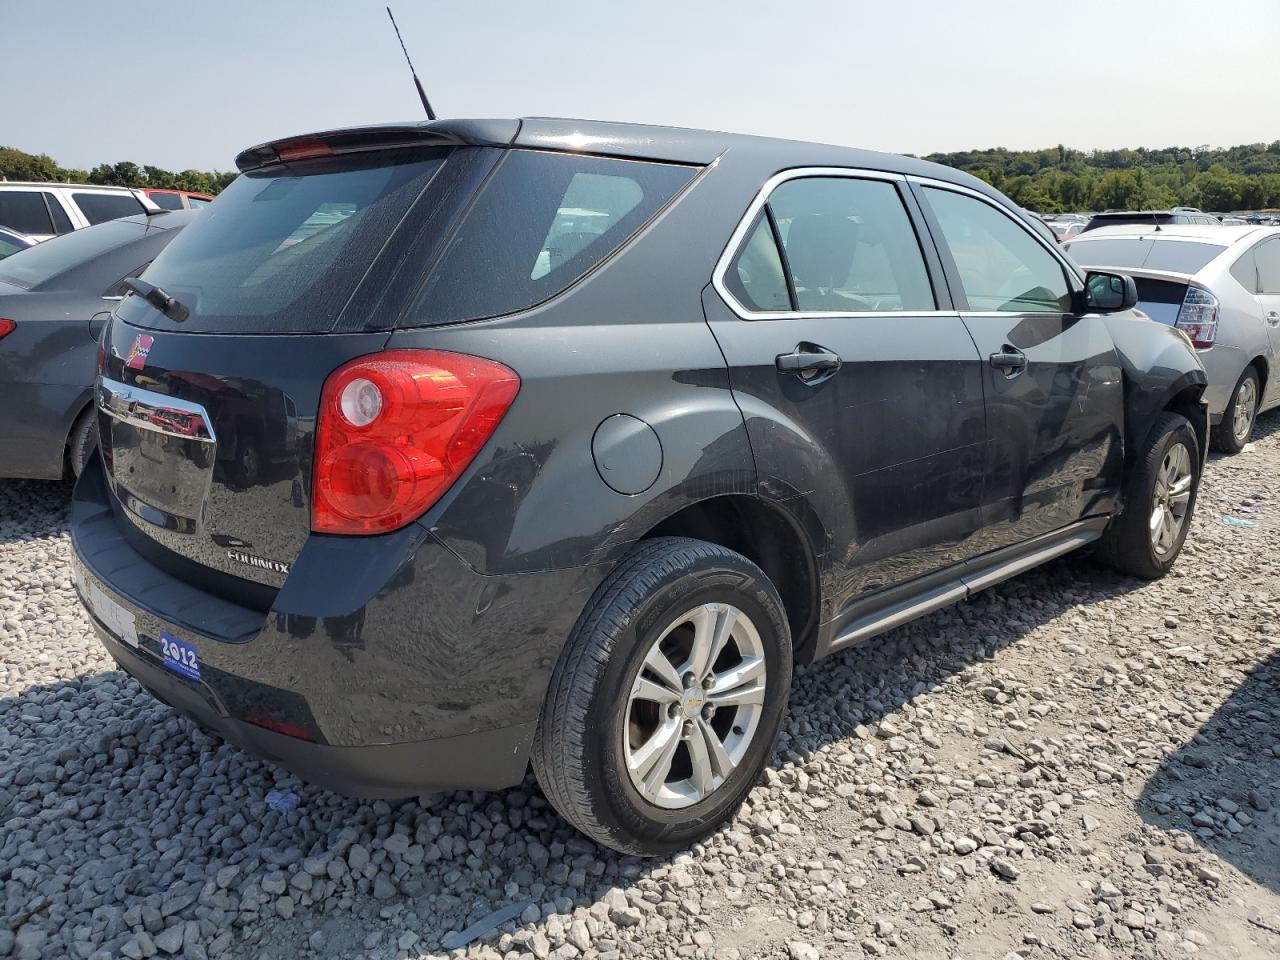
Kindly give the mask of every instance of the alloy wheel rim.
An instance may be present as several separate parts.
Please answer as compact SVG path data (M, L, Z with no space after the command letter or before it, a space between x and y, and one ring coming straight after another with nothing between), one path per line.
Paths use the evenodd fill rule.
M1255 416L1256 400L1256 392L1252 378L1246 378L1241 384L1237 397L1234 409L1233 428L1235 440L1241 443L1247 440L1251 432Z
M728 603L707 603L689 610L673 621L651 646L631 683L622 732L625 762L633 786L647 802L670 810L700 803L722 786L742 761L755 736L763 714L767 674L764 646L756 627L745 613Z
M1185 444L1176 443L1168 449L1157 472L1149 527L1152 545L1157 555L1162 557L1168 555L1175 547L1187 517L1190 501L1193 475L1191 455Z

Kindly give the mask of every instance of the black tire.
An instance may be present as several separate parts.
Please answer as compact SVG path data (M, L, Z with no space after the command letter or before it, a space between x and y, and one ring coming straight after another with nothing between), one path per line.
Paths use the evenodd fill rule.
M775 587L755 564L734 551L703 541L675 537L641 542L598 588L585 608L555 668L533 745L532 766L545 795L567 821L602 845L633 855L657 855L683 849L729 820L758 778L773 749L790 692L793 650L785 610ZM626 768L624 738L627 734L628 693L648 652L673 620L702 603L729 603L750 618L762 643L766 670L764 699L754 735L736 768L701 800L681 809L669 809L649 801L636 788Z
M1212 449L1231 455L1238 454L1249 440L1257 414L1260 398L1260 378L1253 364L1246 367L1235 387L1223 414L1222 420L1212 431L1210 445ZM1248 395L1253 397L1253 410L1249 418L1250 424L1248 431L1241 437L1237 436L1235 429L1237 411L1246 383L1251 384L1251 390Z
M94 409L91 405L87 410L81 413L73 425L68 437L67 446L67 465L74 477L78 478L87 464L98 443L97 422Z
M1178 413L1165 412L1159 417L1152 428L1127 481L1123 511L1112 520L1101 541L1099 553L1104 562L1121 572L1152 581L1162 577L1170 570L1180 553L1192 521L1201 473L1201 455L1197 436L1189 421ZM1165 552L1158 551L1152 539L1151 520L1156 507L1157 482L1167 454L1178 443L1183 444L1190 455L1190 490L1185 514L1172 547Z

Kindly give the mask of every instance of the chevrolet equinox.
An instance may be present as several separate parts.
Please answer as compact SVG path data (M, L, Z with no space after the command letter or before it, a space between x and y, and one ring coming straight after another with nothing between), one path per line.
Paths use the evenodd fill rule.
M727 820L762 774L785 712L793 664L824 657L1086 544L1121 572L1154 579L1171 568L1190 525L1206 441L1205 376L1184 333L1134 313L1134 282L1121 274L1081 272L1004 197L973 177L919 160L822 145L626 124L531 119L413 123L342 130L270 142L239 154L240 177L146 269L103 330L96 392L101 448L74 491L75 584L109 653L153 694L234 743L332 789L367 797L405 797L441 788L496 789L520 783L530 763L548 799L570 822L603 845L645 855L682 848Z

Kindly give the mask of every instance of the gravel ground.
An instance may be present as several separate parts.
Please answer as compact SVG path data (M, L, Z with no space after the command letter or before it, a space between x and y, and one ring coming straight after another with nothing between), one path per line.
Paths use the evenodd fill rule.
M1280 415L1263 419L1253 449L1209 466L1188 548L1174 574L1156 585L1119 578L1075 557L1042 569L797 674L790 722L765 780L730 827L686 854L662 861L620 857L579 838L550 810L533 783L501 793L440 795L396 804L355 802L308 786L201 733L118 672L94 640L76 602L68 576L67 485L0 481L0 958L160 958L437 957L470 940L457 956L492 958L973 958L1280 957L1280 510ZM1257 527L1227 526L1224 515L1252 521Z

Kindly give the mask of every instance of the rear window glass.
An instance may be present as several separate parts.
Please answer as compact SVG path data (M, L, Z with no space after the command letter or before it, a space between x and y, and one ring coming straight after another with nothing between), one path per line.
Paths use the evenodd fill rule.
M1102 238L1092 239L1083 238L1067 243L1066 249L1077 262L1084 265L1120 268L1142 268L1192 274L1202 269L1226 249L1223 245L1180 240L1160 240L1147 237L1119 239Z
M448 150L416 148L301 161L247 172L220 194L217 208L201 215L157 257L144 276L187 307L191 316L178 328L185 332L216 331L258 333L325 332L332 329L365 273L446 157ZM131 323L171 328L171 321L133 296L120 305Z
M195 209L207 206L211 202L209 199L193 196L188 196L187 198L188 204L190 209Z
M121 222L117 221L79 230L69 234L53 238L4 259L0 264L0 278L28 289L39 287L64 273L142 236L145 230L144 225L134 222Z
M50 234L54 232L47 207L41 193L33 191L13 190L0 190L0 224L21 233L39 235Z
M90 224L97 224L115 219L145 212L143 204L135 197L130 194L106 194L74 192L72 198Z
M695 171L687 166L518 150L505 157L442 256L413 310L414 322L432 324L494 316L525 309L560 293L620 246L691 179Z

